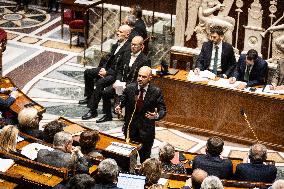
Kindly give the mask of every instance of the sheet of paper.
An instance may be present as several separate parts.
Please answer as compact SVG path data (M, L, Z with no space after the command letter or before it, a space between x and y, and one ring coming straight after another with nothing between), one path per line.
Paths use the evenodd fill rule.
M113 142L104 150L113 152L124 155L125 156L129 156L133 150L137 149L135 148L137 147L126 144L117 142Z
M126 86L126 82L122 82L118 80L119 81L117 81L113 84L113 88L115 89L117 95L122 95L123 91L124 90Z
M100 1L101 0L94 0L90 1L86 0L76 0L74 3L80 4L91 5Z
M233 84L231 84L229 83L229 79L220 78L220 79L216 81L212 80L211 79L208 83L208 85L211 85L221 87L234 89L235 88L241 83L241 81L237 81Z
M29 144L25 146L21 149L21 154L27 157L32 160L35 160L37 158L37 154L40 149L47 149L52 152L53 148L37 143L32 143L30 144Z
M163 186L166 185L167 182L168 180L169 179L161 178L158 180L158 184L163 185Z
M1 172L5 172L14 164L14 160L12 159L6 159L0 158L0 170Z

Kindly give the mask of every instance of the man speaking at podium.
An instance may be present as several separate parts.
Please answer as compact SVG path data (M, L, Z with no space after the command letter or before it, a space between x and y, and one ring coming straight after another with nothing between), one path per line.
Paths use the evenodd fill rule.
M141 163L150 157L153 144L155 136L155 121L163 118L166 114L166 108L161 90L157 87L150 84L150 81L152 77L151 72L151 68L147 66L144 66L139 69L137 80L137 82L129 84L125 89L120 100L120 104L115 109L117 113L121 113L121 109L125 106L125 123L123 128L124 134L126 138L136 142L142 143L142 148L139 150L140 160Z

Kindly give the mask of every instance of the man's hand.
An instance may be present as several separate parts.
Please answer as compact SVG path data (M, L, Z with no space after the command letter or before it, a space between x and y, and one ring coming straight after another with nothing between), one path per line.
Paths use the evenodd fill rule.
M270 90L276 90L277 85L275 83L271 83L271 85L269 85Z
M101 77L105 77L107 73L105 69L106 68L101 68L98 75Z
M121 105L119 105L115 107L115 112L120 115L121 113L122 115L122 110L120 106Z
M10 94L11 97L15 98L15 99L19 97L20 93L17 91L12 91Z
M232 84L234 84L236 82L236 78L234 77L230 77L229 79L229 83Z
M239 84L236 88L242 90L247 86L247 83L243 82Z
M201 74L200 73L200 69L199 68L195 68L194 70L194 74L197 75Z
M147 112L145 115L146 118L151 119L156 119L160 116L159 115L157 112Z

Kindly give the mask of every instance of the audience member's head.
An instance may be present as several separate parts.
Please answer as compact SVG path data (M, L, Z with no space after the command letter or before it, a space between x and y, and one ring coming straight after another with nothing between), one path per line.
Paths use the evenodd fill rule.
M4 126L0 134L0 145L1 149L2 149L9 152L10 151L16 151L17 138L19 131L15 126L11 125L6 125L8 126Z
M211 155L212 156L218 156L222 153L223 149L224 143L222 139L218 137L212 137L207 140L206 151L206 153Z
M96 144L99 140L100 139L99 132L95 130L91 130L89 131L85 131L81 133L79 142L83 153L85 153L89 151L90 150L91 150L96 147Z
M132 28L136 26L135 25L136 19L134 15L127 15L124 20L123 23L126 24Z
M156 158L149 158L143 162L141 167L140 172L141 174L146 176L146 184L147 186L151 186L153 184L157 184L157 183L161 176L162 170L162 166L160 161Z
M203 181L201 185L201 189L223 189L223 186L221 181L218 177L214 176L210 176L206 177Z
M144 42L142 37L140 36L136 36L132 39L131 46L131 52L135 54L142 50L144 46L143 43Z
M139 5L135 5L131 7L130 14L134 15L137 19L141 19L142 17L142 9Z
M264 163L262 162L266 161L267 155L267 149L264 145L260 144L255 144L252 146L251 147L249 151L249 158L251 163Z
M271 189L284 189L284 180L282 179L278 179L280 180L277 180L272 184Z
M95 185L95 181L94 180L90 175L86 174L78 174L70 178L69 183L68 181L67 187L70 189L90 189Z
M118 29L116 33L118 38L118 40L120 43L126 41L128 39L129 35L131 32L131 27L125 24L123 25L121 25Z
M175 149L171 144L167 143L164 144L164 145L160 147L159 154L159 158L162 163L169 163L174 157L175 153Z
M197 169L193 170L191 177L192 187L194 189L200 189L201 187L201 185L204 179L208 176L207 172L203 171L205 170L200 169Z
M44 127L43 134L44 140L49 143L53 143L54 139L54 135L59 132L63 131L63 129L66 125L63 123L57 120L53 120L55 121L52 121L43 126Z
M39 125L39 123L41 120L42 116L38 114L38 110L32 107L28 107L30 108L25 108L19 112L18 116L18 120L19 122L20 128L25 129L38 129Z
M256 50L252 49L251 49L247 52L246 57L246 64L249 65L253 65L254 64L258 57L258 52Z
M72 136L71 134L63 131L62 131L60 132L59 132L55 134L53 143L53 147L61 150L65 152L69 152L70 153L72 149L72 145L73 141Z
M223 40L224 36L224 32L222 27L220 26L214 26L210 28L210 39L214 44L218 44Z
M108 184L112 184L117 182L118 172L118 166L115 160L109 158L100 162L100 163L98 166L98 171L95 177L95 179L96 183L105 185Z
M166 189L167 187L163 185L159 184L154 184L150 186L149 185L148 189Z

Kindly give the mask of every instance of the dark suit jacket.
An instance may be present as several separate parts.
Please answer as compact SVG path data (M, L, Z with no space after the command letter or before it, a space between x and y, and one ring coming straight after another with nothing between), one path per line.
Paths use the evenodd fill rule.
M221 64L221 70L222 68L221 74L225 74L230 77L236 65L236 61L232 45L228 44L230 43L222 42ZM196 67L200 69L201 71L206 70L208 70L210 65L212 53L213 43L210 41L203 43L201 51L199 55L196 63Z
M155 137L155 121L163 118L166 114L166 107L164 102L162 93L160 89L150 84L149 85L147 91L144 98L144 104L140 113L135 113L134 117L130 126L130 139L134 141L141 142L146 142L153 141ZM135 83L128 84L123 93L121 99L121 107L125 107L125 120L124 131L126 135L126 133L128 124L135 107L135 103L136 93L138 89L138 85L136 81ZM156 107L159 114L159 116L156 120L152 120L145 117L145 112L155 112Z
M134 31L135 29L139 34L139 35L143 37L144 41L147 37L147 31L145 23L142 19L137 19L135 23Z
M147 66L151 67L151 63L147 56L141 52L137 57L132 66L133 67L129 67L129 65L131 57L131 53L129 52L130 53L125 53L121 63L120 65L121 65L118 71L117 78L117 80L119 80L127 83L128 84L136 81L138 74L139 69L143 66Z
M206 155L199 155L195 157L193 161L192 168L193 170L197 168L201 169L207 172L209 176L210 175L213 175L218 177L221 179L228 179L232 178L233 170L232 164L231 160L225 159L221 159L220 157L216 156L212 156L208 154Z
M130 50L130 42L127 40L125 43L119 50L116 54L114 54L118 46L118 43L114 44L111 49L111 51L106 57L101 59L99 66L105 68L107 72L107 76L108 75L116 76L117 70L120 65L119 65L122 60L124 54L129 52Z
M261 182L266 182L271 183L275 180L277 172L277 170L275 166L271 165L258 164L248 163L243 163L236 166L235 179L238 180L246 181Z
M55 149L52 151L50 151L46 149L40 149L37 155L37 160L38 162L57 167L62 168L60 167L68 168L72 168L74 165L71 159L71 155L70 153L66 153L60 150L56 149ZM85 157L81 157L83 158L79 158L75 165L76 166L76 170L80 173L88 173L89 168L88 166L88 162Z
M252 86L257 85L264 84L265 77L267 70L267 62L262 59L259 56L254 64L249 76L249 81L247 82L247 86ZM240 81L244 81L245 70L246 68L246 55L242 54L239 59L233 75L236 79Z

